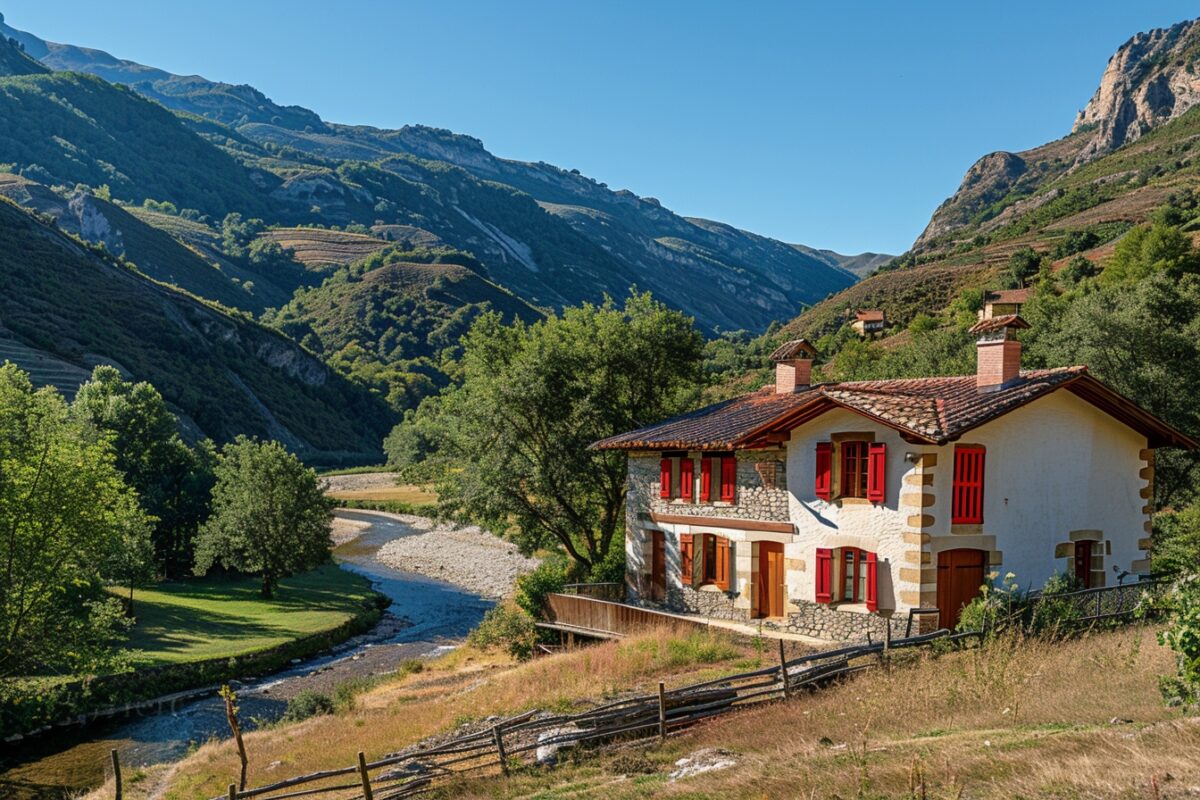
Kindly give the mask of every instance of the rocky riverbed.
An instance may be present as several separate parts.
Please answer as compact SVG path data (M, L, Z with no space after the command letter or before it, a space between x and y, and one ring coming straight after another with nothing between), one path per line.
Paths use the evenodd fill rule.
M416 573L452 583L480 596L499 599L510 594L518 577L536 568L539 560L522 555L514 545L476 527L460 527L435 522L427 518L397 514L376 514L388 518L396 525L407 528L409 533L390 540L379 549L376 557L382 563L394 569Z

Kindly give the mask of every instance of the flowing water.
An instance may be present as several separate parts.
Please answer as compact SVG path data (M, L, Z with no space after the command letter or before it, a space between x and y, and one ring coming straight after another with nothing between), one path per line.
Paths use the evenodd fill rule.
M454 646L482 617L492 602L444 582L390 568L374 560L379 547L392 539L418 533L406 524L368 512L338 511L339 516L371 523L358 537L333 551L341 567L368 577L376 589L393 601L383 619L373 630L339 648L268 676L249 678L237 690L245 729L278 719L286 706L287 698L306 688L329 692L335 684L346 679L392 671L403 659L431 655ZM126 782L136 775L138 767L177 759L202 742L230 735L222 701L214 695L181 703L170 711L136 714L79 728L63 728L18 744L0 744L0 798L19 800L55 800L103 782L111 748L118 749Z

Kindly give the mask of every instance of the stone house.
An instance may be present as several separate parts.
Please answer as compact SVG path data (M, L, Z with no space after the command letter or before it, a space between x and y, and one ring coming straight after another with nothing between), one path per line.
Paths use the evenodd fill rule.
M1009 315L1019 315L1022 307L1030 298L1033 291L1029 288L1020 288L990 291L985 293L983 307L978 314L980 319L991 319L997 317Z
M851 326L861 337L872 338L884 332L887 325L885 312L879 309L857 310Z
M890 618L894 635L902 635L910 608L937 608L938 614L920 618L925 628L955 625L963 605L977 595L988 571L1013 572L1021 586L1038 588L1055 573L1070 573L1085 587L1105 586L1147 571L1155 448L1170 446L1195 448L1197 444L1091 376L1085 366L1022 371L1016 330L1028 325L1012 314L977 323L977 373L969 376L809 384L815 350L804 340L789 341L774 353L775 385L595 444L595 448L628 450L627 589L628 601L838 640L881 637Z

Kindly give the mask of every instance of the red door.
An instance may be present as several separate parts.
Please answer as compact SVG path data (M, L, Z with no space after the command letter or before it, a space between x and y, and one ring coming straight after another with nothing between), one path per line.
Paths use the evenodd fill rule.
M984 582L987 566L987 551L974 549L954 549L940 552L938 556L937 577L937 601L940 612L939 618L941 627L953 629L959 622L962 608L980 594L980 589Z
M759 550L757 580L758 590L757 617L782 617L784 613L784 567L783 544L773 542L759 542L758 546Z
M652 547L651 574L650 597L651 601L661 601L666 599L666 571L665 548L665 537L662 531L651 531Z
M1075 541L1074 558L1074 574L1082 589L1092 588L1092 565L1093 541L1087 540Z

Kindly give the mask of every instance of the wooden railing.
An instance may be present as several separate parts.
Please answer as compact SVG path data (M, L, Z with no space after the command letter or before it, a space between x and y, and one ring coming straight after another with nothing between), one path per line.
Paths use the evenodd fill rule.
M545 617L548 626L564 629L576 629L581 632L592 632L615 636L625 636L654 627L687 628L701 628L706 627L702 621L642 608L625 604L576 595L562 594L548 594Z
M566 584L563 588L563 594L568 594L589 597L597 599L619 602L625 599L626 590L624 583L610 582L600 583L578 583Z

